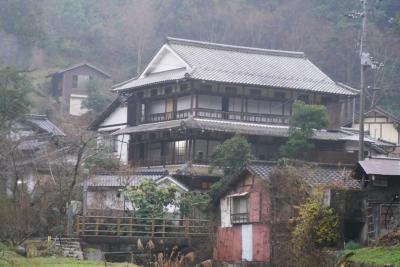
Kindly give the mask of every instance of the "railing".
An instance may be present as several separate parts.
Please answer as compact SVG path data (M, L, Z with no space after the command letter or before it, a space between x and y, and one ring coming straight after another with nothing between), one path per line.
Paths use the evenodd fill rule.
M97 216L77 216L75 224L76 234L80 236L134 237L165 238L172 238L201 239L208 238L210 230L209 220L193 219L176 219L154 218L119 217Z
M193 114L197 117L202 118L220 119L224 120L241 121L257 123L279 124L284 125L289 124L289 115L263 114L253 113L230 111L225 111L200 108L195 109ZM181 110L181 111L161 113L150 114L148 120L145 122L156 122L188 118L192 114L190 110Z
M151 114L149 116L148 122L156 122L172 120L177 119L181 119L188 118L191 112L190 108L186 110L182 110L174 112L157 113Z
M231 223L234 224L247 223L249 221L248 214L249 213L234 213L236 214L231 214Z
M173 155L165 156L154 157L147 159L135 159L134 161L136 165L141 166L161 166L177 164L182 164L187 162L188 160L186 154L181 154L183 155L175 155L173 158Z
M289 124L289 116L285 115L266 114L250 113L243 112L225 111L208 109L197 108L195 111L195 116L202 118L208 118L238 121L252 122L259 123L278 124L285 125Z

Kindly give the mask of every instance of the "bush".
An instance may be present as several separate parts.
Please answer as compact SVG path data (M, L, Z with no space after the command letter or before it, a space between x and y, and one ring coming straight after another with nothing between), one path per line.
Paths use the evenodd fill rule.
M362 244L358 243L354 241L350 241L346 243L344 249L347 250L357 250L363 247Z
M339 229L340 223L339 216L334 212L332 208L323 205L321 192L317 192L312 195L305 204L301 205L299 209L299 215L296 219L296 224L292 233L292 246L294 255L299 259L299 266L318 266L314 263L321 261L321 253L319 253L321 248L335 245L339 237Z

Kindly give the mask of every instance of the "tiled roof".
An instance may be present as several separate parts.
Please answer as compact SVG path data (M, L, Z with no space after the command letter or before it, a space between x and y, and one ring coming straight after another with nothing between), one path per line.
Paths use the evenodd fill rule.
M57 74L61 74L67 71L69 71L77 68L83 66L87 66L93 69L107 77L107 78L111 78L111 75L99 68L91 64L86 62L82 62L68 67L60 70L56 72L50 74L45 77L49 77Z
M359 161L359 165L364 171L367 175L374 175L395 176L400 176L400 158L386 158L383 157L379 158L368 158L362 161Z
M84 187L119 187L132 186L137 185L140 181L145 180L153 180L155 181L161 178L166 176L166 172L153 172L155 171L147 173L137 173L129 175L125 174L112 173L106 174L97 174L92 176L83 182Z
M358 181L352 178L351 173L354 166L346 166L334 165L311 163L304 163L307 169L304 179L310 186L315 187L325 186L339 188L356 189L360 189L360 185ZM262 178L267 179L273 171L280 167L278 165L276 162L250 162L246 167L247 170L254 175Z
M65 134L53 123L48 119L46 115L39 115L27 114L29 115L25 115L25 119L28 123L29 122L45 132L50 134L54 136L65 136Z
M104 121L109 116L122 104L120 99L118 96L99 116L97 116L95 120L89 125L88 129L91 130L97 130L98 128Z
M263 86L301 90L336 94L351 95L357 94L357 90L350 87L333 81L307 58L304 53L235 46L173 38L167 38L167 46L174 51L190 68L164 72L147 76L143 76L115 88L115 90L122 90L164 81L186 78L190 78L200 80L259 86Z
M160 122L155 123L143 124L136 126L127 127L127 128L119 130L113 133L114 135L145 132L156 131L166 129L175 129L183 127L191 129L201 129L211 131L234 133L249 135L274 136L281 137L287 137L289 134L289 126L285 126L253 123L209 119L195 118L191 117L186 119ZM325 140L338 140L351 134L341 131L333 131L319 130L314 133L314 139Z
M137 87L141 86L150 85L172 81L180 80L186 78L184 77L189 77L187 71L184 69L176 69L178 70L173 70L166 72L162 72L151 74L145 77L132 79L122 83L120 85L114 86L114 90L123 90Z

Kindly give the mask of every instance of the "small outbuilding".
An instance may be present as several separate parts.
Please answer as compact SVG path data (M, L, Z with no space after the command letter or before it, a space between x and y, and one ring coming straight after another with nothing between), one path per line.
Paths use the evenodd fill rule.
M272 181L271 177L276 170L283 167L276 162L252 161L246 165L238 176L233 178L231 184L220 194L219 201L220 218L214 245L214 261L239 265L248 262L261 266L269 266L287 246L282 240L291 232L287 230L290 222L296 213L295 209L289 205L276 205L273 192L279 184L272 185L277 181ZM306 163L300 163L308 168L306 172L299 172L304 178L305 185L314 188L345 190L352 190L356 191L360 189L359 183L351 177L353 166ZM333 205L333 200L336 193L330 192L327 205Z
M369 158L358 162L355 174L356 178L361 182L362 188L366 195L365 204L365 220L367 221L363 233L363 241L370 242L393 230L400 228L400 158L378 157L374 158Z

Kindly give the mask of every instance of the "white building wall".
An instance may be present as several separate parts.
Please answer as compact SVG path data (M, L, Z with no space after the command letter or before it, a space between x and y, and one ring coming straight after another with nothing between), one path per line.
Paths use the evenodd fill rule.
M82 101L88 97L85 95L77 95L71 94L70 98L69 109L69 113L72 115L76 116L80 116L88 112L88 109L82 106Z
M159 60L155 65L151 72L154 73L165 71L182 68L186 65L178 58L169 51L166 49L163 54L164 55L160 55L160 59Z
M380 139L398 144L400 140L399 133L395 126L393 122L387 122L387 118L370 118L366 117L365 120L364 128L369 131L371 136L376 139ZM353 128L357 129L359 128L359 124L354 124Z
M127 106L120 106L104 120L105 121L99 125L98 132L101 133L106 134L106 135L121 129L125 128L127 123ZM118 151L113 154L119 158L122 164L128 164L128 153L129 135L118 135Z
M100 127L104 127L104 126L127 123L127 106L119 106L121 107L117 107L100 125Z
M230 201L228 197L225 197L220 200L221 219L221 227L232 227L231 221L230 218Z

